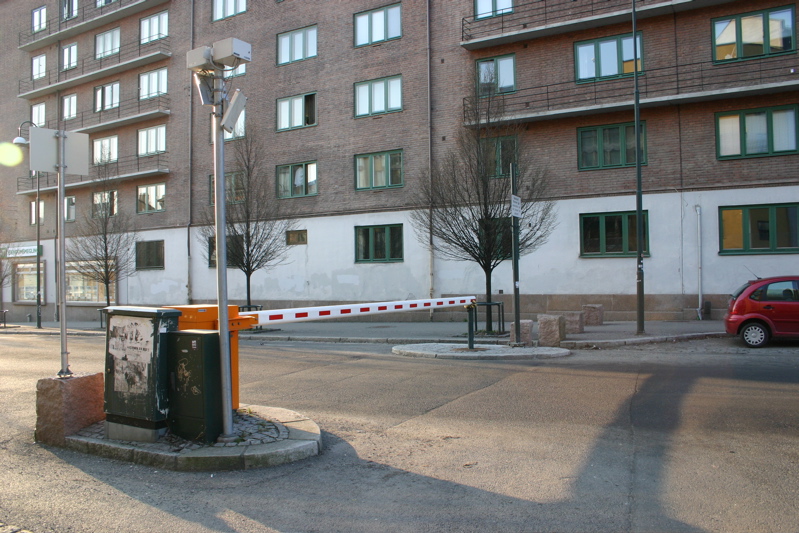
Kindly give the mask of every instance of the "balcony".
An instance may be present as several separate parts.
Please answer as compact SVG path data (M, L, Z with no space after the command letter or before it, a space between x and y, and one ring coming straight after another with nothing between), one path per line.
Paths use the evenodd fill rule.
M462 47L469 50L475 50L510 43L625 22L631 22L631 0L535 0L516 4L512 12L490 17L478 18L474 16L462 18ZM642 19L670 13L690 10L735 1L733 0L639 0L636 4L637 19Z
M116 128L125 125L160 117L167 117L170 113L170 102L168 97L164 95L141 100L137 97L121 102L119 106L98 112L91 109L78 113L76 117L63 121L55 120L49 121L47 127L53 129L64 129L75 132L90 133Z
M26 78L19 81L19 98L30 99L49 94L134 68L159 61L171 57L170 39L166 38L144 44L140 44L138 37L134 42L128 43L121 46L118 53L97 59L94 55L80 59L75 67L67 70L62 70L60 65L56 68L47 70L42 77L35 79Z
M700 62L647 70L639 77L640 107L652 107L742 97L755 94L764 94L799 90L799 60L794 53L788 56L717 65L712 62ZM491 102L487 103L486 98L470 97L464 98L464 124L469 125L489 122L495 124L546 120L557 117L585 115L632 109L634 101L633 77L587 83L568 82L523 88L514 92L490 97ZM486 118L486 112L497 118Z
M138 13L155 6L168 3L170 0L116 0L99 8L94 0L81 2L85 4L72 16L66 19L60 14L47 20L45 28L35 32L30 28L19 33L19 50L30 51L44 47L62 40Z
M66 175L65 189L93 186L111 180L127 180L147 177L169 173L167 152L142 157L132 156L121 158L114 162L101 165L91 165L88 176ZM26 195L36 194L37 177L26 176L17 178L17 194ZM41 192L57 190L57 173L44 172L39 174L39 187Z

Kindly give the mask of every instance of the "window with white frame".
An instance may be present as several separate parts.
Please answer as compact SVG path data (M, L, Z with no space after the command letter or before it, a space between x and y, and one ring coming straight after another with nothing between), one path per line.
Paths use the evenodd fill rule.
M95 40L95 58L98 59L119 53L120 45L120 28L115 28L113 29L96 35Z
M497 16L505 14L509 14L513 12L513 0L475 0L475 18L479 19Z
M118 195L116 190L110 190L108 191L97 192L93 193L92 216L96 218L107 216L116 216L118 207L117 200Z
M62 19L65 20L71 19L77 16L78 10L78 0L61 0L61 9Z
M95 112L98 112L119 107L120 100L120 85L118 81L95 88Z
M78 60L77 53L77 43L70 43L72 44L65 45L62 49L62 70L66 70L73 69L77 67Z
M138 154L140 157L166 152L166 125L158 125L158 126L142 129L138 131Z
M213 0L213 20L219 20L225 18L231 17L246 11L246 0Z
M160 69L140 74L139 79L139 96L140 100L156 97L167 93L167 68L162 68Z
M29 221L30 225L41 225L44 219L44 201L39 199L38 206L38 221L37 218L37 211L36 206L37 202L35 200L30 202L30 219Z
M32 29L33 33L45 30L47 26L47 10L46 6L42 6L37 8L32 11Z
M118 137L116 136L104 137L106 138L95 139L93 142L93 160L94 164L104 164L114 162L118 160Z
M402 80L401 76L395 76L393 77L357 83L355 85L355 116L358 117L393 112L402 110Z
M76 200L75 196L67 196L64 200L64 216L66 222L74 222L76 219Z
M46 124L46 117L45 119L46 112L45 103L43 102L31 106L31 121L38 127L44 127Z
M393 39L397 39L401 37L401 4L393 5L370 11L356 14L354 18L355 36L355 46L362 46Z
M142 19L140 20L140 43L145 44L157 40L162 39L168 36L168 11L164 11Z
M225 141L230 140L241 138L245 136L245 125L246 121L245 116L245 111L247 110L242 110L231 132L223 130L223 138Z
M42 78L46 76L46 55L42 54L43 55L36 56L32 58L32 79L34 80Z
M160 212L165 210L165 183L156 184L141 186L137 187L137 213L147 213Z
M317 55L317 26L313 26L284 33L278 35L278 64L284 64L303 60Z
M277 102L277 130L285 130L305 127L317 124L316 113L316 93L311 94L301 95L280 99Z

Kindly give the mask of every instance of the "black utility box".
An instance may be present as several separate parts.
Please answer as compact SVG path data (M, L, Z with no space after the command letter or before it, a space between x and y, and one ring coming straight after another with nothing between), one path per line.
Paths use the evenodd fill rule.
M218 332L206 330L171 331L167 337L167 358L169 381L169 408L168 425L172 433L187 439L208 443L215 442L223 430L221 367Z

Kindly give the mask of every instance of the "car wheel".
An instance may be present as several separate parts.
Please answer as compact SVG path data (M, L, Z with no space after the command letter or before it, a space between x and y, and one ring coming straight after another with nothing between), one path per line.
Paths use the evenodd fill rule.
M754 348L758 348L763 346L769 341L769 329L764 325L757 322L753 322L745 325L740 332L740 336L743 342L748 346Z

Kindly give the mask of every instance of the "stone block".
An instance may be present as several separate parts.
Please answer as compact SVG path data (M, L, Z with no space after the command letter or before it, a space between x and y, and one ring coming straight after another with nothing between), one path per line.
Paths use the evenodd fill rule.
M525 346L533 346L533 340L534 320L520 320L520 342ZM515 329L515 321L511 321L510 326L510 343L515 343L516 336Z
M585 316L585 325L592 326L599 325L603 325L604 321L604 306L601 304L586 304L581 307Z
M105 419L105 414L103 409L104 389L103 373L74 375L68 378L50 378L40 379L37 383L36 406L37 417L35 433L35 441L57 446L65 446L65 438L92 424Z
M564 316L560 315L538 315L538 345L546 347L559 347L562 340L565 340L566 330L566 320Z
M578 334L584 332L584 313L581 311L575 311L560 313L565 319L565 323L566 333Z

